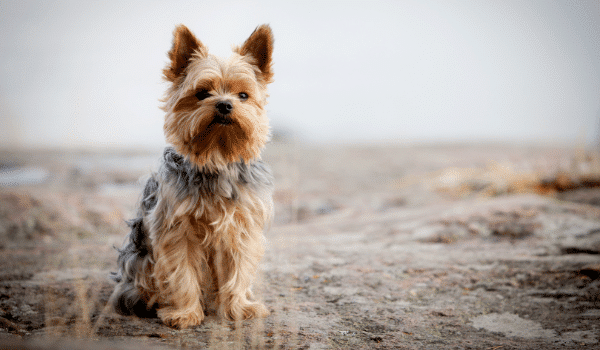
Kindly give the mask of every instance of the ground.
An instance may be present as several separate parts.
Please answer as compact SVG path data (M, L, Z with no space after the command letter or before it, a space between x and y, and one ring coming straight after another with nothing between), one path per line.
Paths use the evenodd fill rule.
M202 325L184 330L169 329L158 320L119 316L104 308L114 285L107 276L116 269L116 246L120 246L128 230L124 221L134 215L144 179L157 166L161 151L48 151L4 150L0 154L0 342L11 348L140 348L164 348L395 349L591 349L600 346L600 195L596 188L600 165L594 152L556 146L458 145L347 145L311 147L293 143L274 142L268 146L263 158L274 168L276 217L266 234L268 246L254 290L272 312L267 319L234 323L209 315Z

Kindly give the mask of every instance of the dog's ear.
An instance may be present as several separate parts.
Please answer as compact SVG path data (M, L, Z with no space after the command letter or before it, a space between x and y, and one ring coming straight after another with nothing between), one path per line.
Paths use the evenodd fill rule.
M195 52L201 55L206 54L206 50L203 45L185 25L178 25L173 32L174 37L172 47L168 54L171 61L163 71L165 79L171 82L175 82L184 74L185 70L189 63L192 56Z
M238 50L239 55L250 56L254 59L254 63L260 71L259 79L265 84L270 83L273 75L271 66L272 62L273 42L274 41L271 29L269 25L263 24L265 25L258 26L250 36Z

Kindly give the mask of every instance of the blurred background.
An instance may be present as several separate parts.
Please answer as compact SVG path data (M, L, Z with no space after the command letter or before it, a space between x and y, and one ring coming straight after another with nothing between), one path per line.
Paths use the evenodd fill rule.
M228 56L232 46L241 44L259 24L270 23L275 36L274 73L268 108L275 137L261 155L274 174L274 221L266 234L268 245L255 290L274 313L259 329L267 335L243 348L374 348L469 348L513 348L516 340L472 328L480 315L515 313L514 329L536 336L542 328L552 334L547 347L599 343L600 281L600 1L455 0L351 1L58 1L0 0L0 340L40 339L45 348L97 348L88 346L60 346L45 339L130 339L136 350L148 342L193 348L241 348L242 333L210 321L207 326L175 335L155 321L136 321L104 312L114 286L106 277L116 269L117 251L128 231L125 221L136 217L138 199L151 172L157 170L164 141L161 99L167 87L161 76L176 24L185 23L215 55ZM543 348L542 339L518 340L522 348ZM489 324L509 324L502 317Z
M242 43L259 23L270 23L275 35L275 82L271 85L268 111L277 135L298 135L299 139L311 143L342 143L458 141L558 142L562 143L591 144L598 143L600 92L600 2L592 1L283 1L26 1L0 1L0 147L163 147L161 98L166 86L161 77L175 24L184 23L217 55L228 55L232 46Z

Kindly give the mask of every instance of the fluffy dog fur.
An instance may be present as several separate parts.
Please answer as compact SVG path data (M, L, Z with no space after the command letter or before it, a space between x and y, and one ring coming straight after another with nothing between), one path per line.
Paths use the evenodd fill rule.
M215 309L221 317L233 320L267 316L268 310L253 298L251 284L264 251L262 231L272 217L272 179L268 168L260 160L260 152L270 136L265 109L268 85L272 81L271 60L273 40L269 25L260 25L240 47L236 47L231 57L224 59L209 54L207 49L184 25L175 28L172 48L168 54L170 62L163 72L170 86L165 96L163 109L166 113L164 128L166 139L173 146L165 149L160 169L148 181L144 190L137 218L129 222L131 230L118 258L119 271L112 275L117 284L110 301L116 311L125 315L151 316L156 315L167 325L182 328L200 324L207 310Z

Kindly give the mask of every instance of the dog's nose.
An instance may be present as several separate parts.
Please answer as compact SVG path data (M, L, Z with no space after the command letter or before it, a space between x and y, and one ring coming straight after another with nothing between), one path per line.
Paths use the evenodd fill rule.
M230 100L225 100L217 103L215 107L222 115L228 115L233 109L233 105Z

